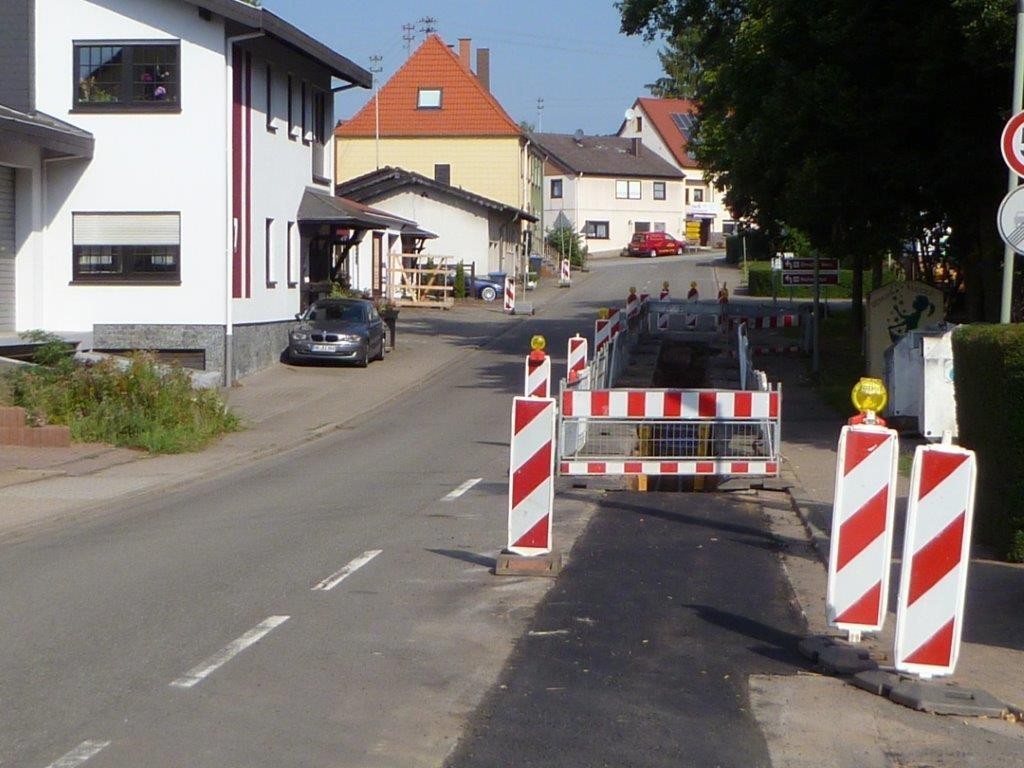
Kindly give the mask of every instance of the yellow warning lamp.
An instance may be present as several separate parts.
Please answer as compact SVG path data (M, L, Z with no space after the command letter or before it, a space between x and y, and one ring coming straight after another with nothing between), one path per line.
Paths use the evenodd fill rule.
M669 281L665 280L662 285L663 289L668 290L670 286Z
M636 291L637 291L636 287L632 286L628 288L629 296L632 296L631 297L636 295Z
M546 346L546 341L544 337L538 334L533 336L530 341L531 351L529 355L529 359L535 362L543 362L546 356L544 350Z
M609 312L608 308L599 308L598 311L598 318L602 320L608 320Z
M881 412L887 404L887 392L882 380L877 378L862 377L852 389L851 399L854 406L861 414L873 414Z

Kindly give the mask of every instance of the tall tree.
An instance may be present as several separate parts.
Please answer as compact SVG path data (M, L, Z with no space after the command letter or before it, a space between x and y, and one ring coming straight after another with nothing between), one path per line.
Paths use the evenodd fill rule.
M702 105L694 152L718 184L728 189L727 202L736 213L755 219L769 233L783 223L803 229L819 251L855 260L858 298L860 269L900 242L944 221L954 228L950 246L964 268L974 317L990 316L999 306L992 293L999 257L992 220L1006 174L1000 171L996 141L1009 91L1008 41L1012 42L1012 12L998 0L818 0L622 0L622 30L630 34L667 35L671 41L661 57L667 78L678 91L694 96ZM858 325L862 303L854 301Z

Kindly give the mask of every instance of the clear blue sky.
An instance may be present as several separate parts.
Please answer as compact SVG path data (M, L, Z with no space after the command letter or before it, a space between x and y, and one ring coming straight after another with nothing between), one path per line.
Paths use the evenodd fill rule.
M477 46L491 50L491 89L515 121L526 120L537 126L537 98L545 99L540 128L547 132L606 134L617 132L624 112L637 96L648 95L644 86L662 74L657 52L660 45L619 33L619 16L611 0L434 0L428 3L409 0L264 0L262 5L369 70L371 55L381 55L385 82L407 58L402 24L415 23L413 50L424 40L418 20L429 15L437 19L436 30L447 43L457 45L458 37L472 38L474 68ZM336 102L336 118L350 118L370 97L369 91L357 89L340 94Z

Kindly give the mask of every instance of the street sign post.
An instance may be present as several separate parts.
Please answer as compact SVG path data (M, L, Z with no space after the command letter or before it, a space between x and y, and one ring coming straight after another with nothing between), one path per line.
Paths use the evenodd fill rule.
M782 284L790 286L805 285L839 285L839 260L835 258L807 258L790 256L782 258Z
M816 281L813 271L803 272L784 270L782 274L782 283L789 286L808 285L814 285ZM823 272L819 274L817 282L822 285L839 285L838 272L832 273Z
M1019 176L1024 176L1024 112L1018 112L1009 119L1004 128L1001 136L1000 147L1003 158L1009 169Z
M1018 253L1024 253L1024 186L1015 188L1005 196L999 208L997 216L997 227L1001 237L1008 247Z

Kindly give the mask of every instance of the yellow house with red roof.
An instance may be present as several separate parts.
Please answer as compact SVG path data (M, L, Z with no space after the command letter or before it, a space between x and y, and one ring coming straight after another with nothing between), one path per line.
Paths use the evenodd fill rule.
M335 130L335 183L341 183L388 166L404 169L516 208L539 218L542 214L543 161L540 152L489 90L489 50L477 50L477 72L472 72L470 39L460 39L458 54L432 33L404 64L351 119L339 122ZM542 223L517 222L522 234L518 256L541 249ZM512 264L503 263L503 269L512 271Z

